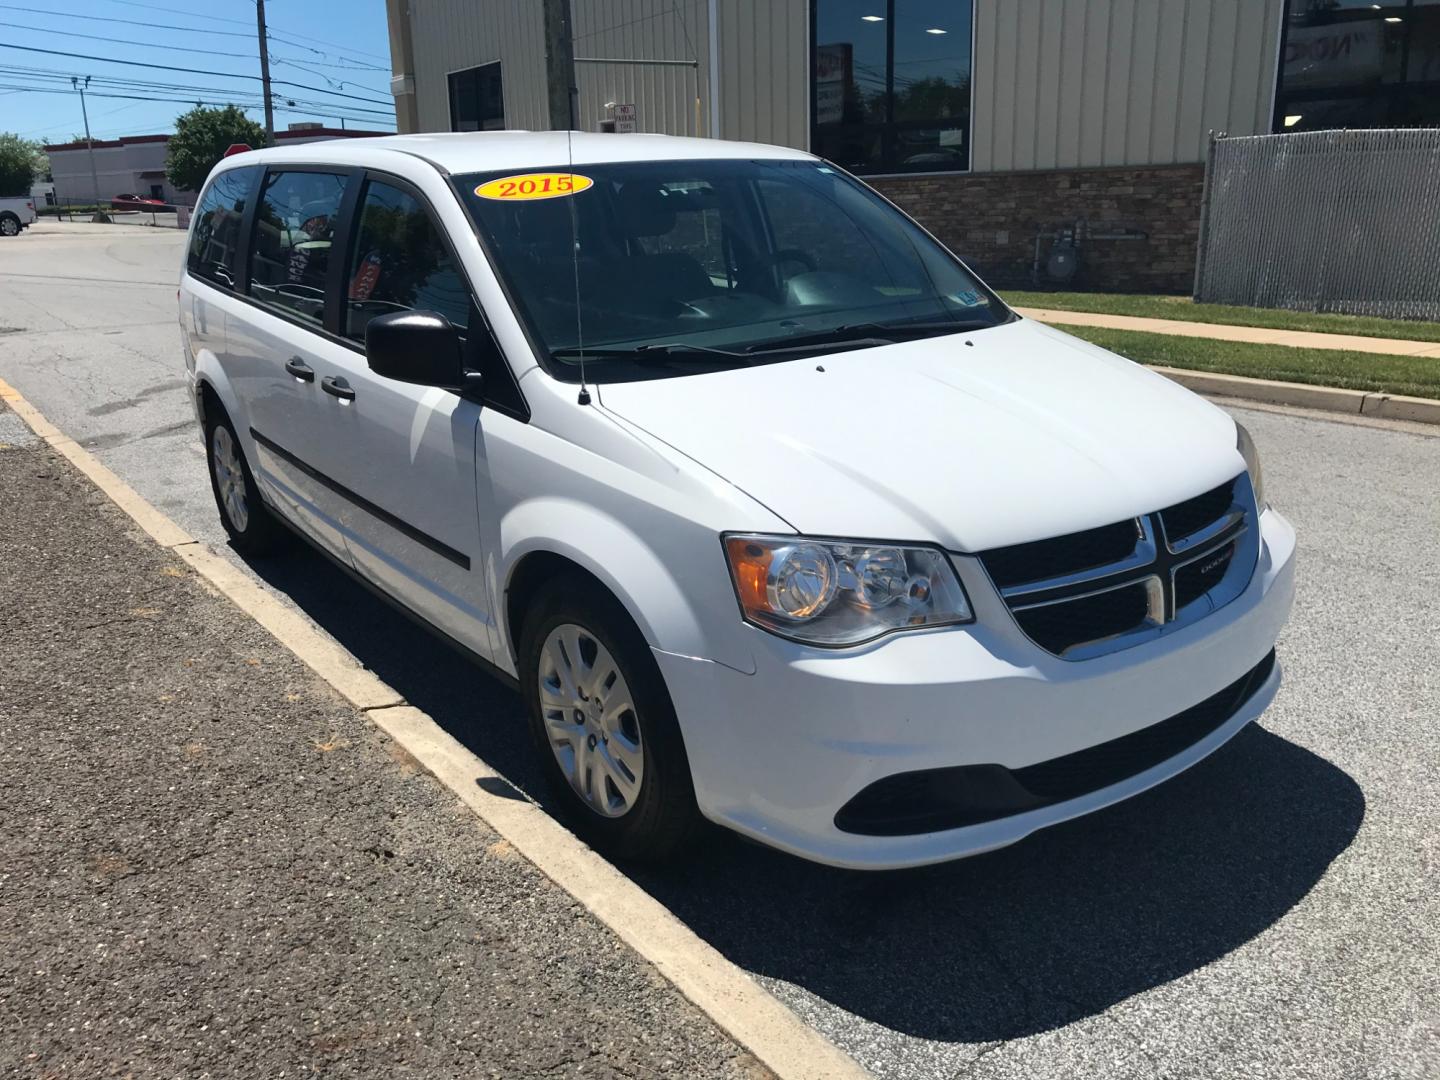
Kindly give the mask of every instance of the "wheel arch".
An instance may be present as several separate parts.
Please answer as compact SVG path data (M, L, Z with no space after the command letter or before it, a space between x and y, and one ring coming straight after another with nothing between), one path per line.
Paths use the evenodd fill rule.
M514 509L501 524L502 567L498 627L504 638L499 652L515 664L521 625L535 590L559 573L578 573L605 590L621 605L650 647L706 656L716 643L706 641L704 622L662 555L649 542L617 520L588 505L561 499L536 499ZM754 661L747 655L736 666ZM583 538L583 548L572 538Z

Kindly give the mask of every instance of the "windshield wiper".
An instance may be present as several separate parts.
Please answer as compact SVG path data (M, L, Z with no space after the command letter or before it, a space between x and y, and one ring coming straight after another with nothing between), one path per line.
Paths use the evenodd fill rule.
M885 323L871 322L842 325L829 332L838 334L864 332L887 336L932 336L942 334L968 332L988 328L995 324L988 320L955 321L950 320Z
M789 354L812 353L829 342L810 342L807 335L802 335L798 345L792 337L750 345L741 350L732 350L715 347L675 342L646 344L628 348L584 348L574 347L551 350L551 355L557 359L578 358L582 355L602 359L627 359L639 362L662 362L683 356L713 356L745 365L753 365L762 359ZM858 348L891 343L889 339L876 337L848 339L837 344Z

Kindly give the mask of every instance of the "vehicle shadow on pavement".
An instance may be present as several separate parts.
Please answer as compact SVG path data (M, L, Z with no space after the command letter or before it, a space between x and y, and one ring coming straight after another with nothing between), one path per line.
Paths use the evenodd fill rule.
M1168 783L1108 810L1036 834L1011 848L960 862L902 873L869 874L815 866L713 829L702 850L676 866L626 869L628 874L729 959L759 976L784 980L862 1018L910 1035L944 1042L979 1043L1038 1034L1101 1012L1119 1001L1197 970L1260 934L1304 898L1357 833L1365 812L1364 794L1347 774L1318 756L1254 724L1218 752ZM372 670L525 792L546 803L518 696L306 549L284 560L254 562L251 568L295 602Z

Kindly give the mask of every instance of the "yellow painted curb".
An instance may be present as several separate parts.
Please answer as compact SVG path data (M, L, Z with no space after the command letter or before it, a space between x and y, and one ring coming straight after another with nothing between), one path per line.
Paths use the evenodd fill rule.
M40 437L68 459L152 538L181 558L208 586L243 610L357 708L467 805L480 819L640 955L730 1037L783 1080L868 1080L871 1075L689 928L670 911L530 801L481 788L481 780L509 784L422 711L405 704L402 697L299 614L290 609L230 562L191 538L82 447L55 428L16 391L0 379L0 396Z

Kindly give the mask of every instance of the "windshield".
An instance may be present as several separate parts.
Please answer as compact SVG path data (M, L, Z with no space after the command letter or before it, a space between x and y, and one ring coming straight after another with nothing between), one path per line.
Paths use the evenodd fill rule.
M952 256L872 191L823 162L800 160L687 160L598 164L544 171L471 174L455 180L512 299L544 354L541 362L558 378L578 382L583 351L587 378L599 382L680 375L992 326L1011 318L1005 306Z

